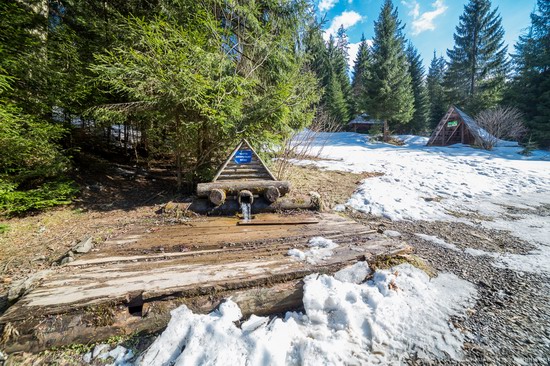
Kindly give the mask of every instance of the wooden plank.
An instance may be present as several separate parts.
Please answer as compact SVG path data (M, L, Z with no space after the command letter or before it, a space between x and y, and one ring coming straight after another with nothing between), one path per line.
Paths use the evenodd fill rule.
M146 228L138 229L105 243L112 246L112 252L100 245L100 252L90 253L68 266L56 268L54 273L7 311L0 320L0 324L10 323L20 334L19 338L9 340L6 350L10 352L23 349L34 351L75 342L82 343L136 331L157 331L169 321L169 310L186 303L194 312L206 313L212 310L222 298L232 296L245 314L267 315L300 307L302 295L301 279L309 273L332 273L359 260L409 251L410 247L405 243L383 237L367 227L335 215L317 215L290 217L280 216L279 223L301 220L302 224L292 225L236 226L236 219L201 220L187 225L165 227L153 232L142 233ZM204 237L205 247L224 240L224 235L241 239L220 250L199 250L183 253L167 253L121 257L117 241L130 236L138 241L128 244L137 250L153 243L168 247L171 243L192 242ZM310 238L319 235L334 240L339 244L332 257L315 264L295 260L287 255L289 247L307 249ZM143 304L143 317L137 317L129 313L127 304ZM276 215L260 216L260 221L274 223ZM99 314L107 314L106 321L98 318ZM101 258L101 253L114 253Z
M312 224L316 224L320 222L317 220L307 220L285 221L272 221L250 220L242 220L237 223L237 224L243 226L272 225L270 226L277 225L289 225Z
M243 142L242 140L235 148L231 153L226 160L218 170L214 177L212 181L215 182L221 173L231 160L240 147L242 146Z

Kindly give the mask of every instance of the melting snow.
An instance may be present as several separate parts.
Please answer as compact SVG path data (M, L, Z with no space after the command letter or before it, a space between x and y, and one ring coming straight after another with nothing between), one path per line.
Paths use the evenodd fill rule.
M298 260L304 261L304 260L311 264L315 264L332 256L333 252L331 250L339 246L334 241L321 237L312 237L307 245L311 248L305 252L295 248L289 250L287 254L292 257Z
M368 273L366 263L359 264L338 273L335 277L324 275L311 275L305 278L303 302L305 313L288 312L283 319L253 316L239 327L233 323L241 318L240 310L236 304L229 300L225 302L215 311L207 315L194 314L184 305L172 311L172 317L167 328L138 361L140 365L313 365L340 365L401 362L412 354L430 354L436 357L461 359L463 336L449 321L450 316L461 316L474 300L476 293L473 285L450 274L442 274L431 280L424 272L407 264L400 265L390 270L375 271L372 281L358 284Z
M321 155L331 160L293 160L296 165L315 165L324 169L356 172L375 171L385 173L381 176L365 179L345 205L362 212L397 220L431 220L458 221L469 223L473 220L488 228L511 231L514 235L539 247L528 255L517 255L468 251L472 255L485 255L495 258L494 265L521 271L537 272L541 271L550 272L550 219L536 214L537 207L543 204L550 205L550 152L538 150L529 157L519 155L520 147L507 146L497 147L490 152L459 144L446 147L426 147L427 138L409 135L397 136L405 142L403 147L369 141L368 136L352 133L321 134L319 144L313 149L323 148ZM511 218L507 215L506 206L526 209L526 211ZM438 238L423 238L453 250L458 250L453 244L447 243ZM468 214L481 214L469 220Z

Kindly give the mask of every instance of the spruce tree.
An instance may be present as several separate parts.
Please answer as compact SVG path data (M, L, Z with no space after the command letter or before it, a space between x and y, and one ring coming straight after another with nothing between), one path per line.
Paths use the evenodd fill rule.
M354 104L354 115L365 113L366 109L367 94L366 87L367 80L369 75L370 55L369 47L363 34L358 48L358 52L354 61L352 85L352 93Z
M434 55L429 68L427 79L427 88L429 107L428 118L429 128L434 129L444 115L448 108L447 102L443 85L444 80L446 63L443 57L436 57L436 54L434 50Z
M509 98L511 103L515 104L524 114L528 126L531 131L533 140L545 147L550 146L550 2L543 0L537 0L537 10L531 14L531 26L527 33L521 36L515 47L516 53L512 55L516 74L513 80Z
M397 128L409 122L414 114L414 100L411 83L411 77L408 70L405 52L404 37L402 31L403 27L398 18L398 13L391 0L386 0L383 5L378 19L375 23L375 31L372 48L372 60L369 70L369 76L367 82L367 92L369 96L367 107L367 112L373 117L384 121L386 127ZM385 140L389 137L385 132Z
M425 72L422 60L418 52L410 41L407 48L407 58L409 66L409 71L411 76L414 101L414 108L415 110L411 121L408 126L411 132L418 133L426 130L427 126L428 108L428 98L424 78L424 74Z
M497 105L502 99L506 77L509 65L506 59L507 49L503 41L504 32L498 12L498 8L491 10L491 0L471 0L465 6L454 35L455 44L452 50L447 50L447 55L449 59L446 80L446 85L451 102L462 105L472 113Z
M346 63L343 52L338 47L333 36L331 35L328 42L327 51L330 66L326 92L326 108L329 112L332 118L336 120L339 123L343 124L348 122L350 117L350 109L347 94L350 93L351 87L348 80L346 85L346 69L343 64Z
M336 47L334 51L332 59L333 69L342 91L347 111L343 116L342 123L348 123L352 116L353 106L353 99L349 75L349 43L347 35L343 26L339 27L336 37Z

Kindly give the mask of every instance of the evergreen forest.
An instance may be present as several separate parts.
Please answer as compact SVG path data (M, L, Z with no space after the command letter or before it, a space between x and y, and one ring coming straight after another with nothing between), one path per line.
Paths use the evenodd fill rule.
M522 113L528 132L523 139L542 148L550 148L550 1L538 0L528 27L514 45L505 45L501 15L491 0L470 0L465 6L445 55L434 54L427 71L421 56L404 31L404 25L392 0L383 1L371 40L362 38L357 54L350 54L349 39L343 26L327 39L324 34L325 21L319 18L314 4L308 0L204 0L200 1L184 0L20 0L0 2L0 215L13 216L71 202L81 187L78 176L84 152L119 154L138 166L162 162L172 169L178 190L191 191L196 183L211 179L220 163L242 137L266 151L274 149L294 133L322 119L343 128L359 114L384 122L392 133L429 134L451 104L460 106L473 116L485 110L500 106L515 107Z

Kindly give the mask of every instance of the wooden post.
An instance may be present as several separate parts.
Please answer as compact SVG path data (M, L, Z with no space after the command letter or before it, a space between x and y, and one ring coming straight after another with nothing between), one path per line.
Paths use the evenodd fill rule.
M279 190L278 188L274 186L271 186L267 188L264 193L264 198L265 196L266 200L273 203L274 202L278 200L281 195Z
M226 198L226 194L224 190L222 189L214 189L210 192L209 199L214 205L219 206L223 204L225 202Z

